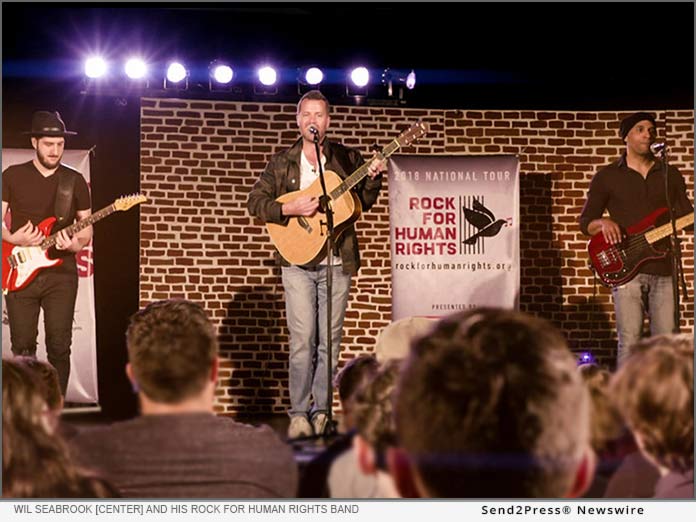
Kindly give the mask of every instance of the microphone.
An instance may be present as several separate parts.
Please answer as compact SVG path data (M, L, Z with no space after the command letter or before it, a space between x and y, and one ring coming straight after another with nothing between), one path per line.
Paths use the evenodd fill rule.
M655 142L650 145L650 149L653 155L658 156L668 149L666 142Z
M311 125L308 130L313 136L313 138L314 142L318 144L319 142L319 132L317 128L313 125Z

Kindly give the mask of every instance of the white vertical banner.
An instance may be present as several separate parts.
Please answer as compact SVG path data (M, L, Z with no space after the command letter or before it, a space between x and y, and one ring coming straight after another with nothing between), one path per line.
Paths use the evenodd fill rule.
M78 277L78 291L73 322L73 332L71 352L71 370L65 399L70 402L83 403L98 403L95 314L94 307L94 283L93 248L91 242L76 254ZM90 173L89 150L65 150L62 162L79 171L90 184ZM3 149L2 154L2 171L12 165L32 160L35 156L34 149ZM3 298L2 333L2 357L12 357L9 324ZM37 355L39 359L46 360L45 335L42 310L39 317Z
M515 156L500 156L393 155L389 162L389 192L392 275L392 321L411 316L442 317L458 311L485 306L518 308L520 280L519 229L519 159Z

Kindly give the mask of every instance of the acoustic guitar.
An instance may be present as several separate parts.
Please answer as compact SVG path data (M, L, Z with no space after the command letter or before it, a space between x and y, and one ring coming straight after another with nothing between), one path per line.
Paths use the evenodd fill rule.
M291 216L286 224L266 223L266 227L273 243L285 260L294 265L304 265L320 259L326 254L327 228L326 215L318 210L313 216ZM360 217L362 208L359 198L352 190L367 174L370 162L366 162L344 180L334 172L329 170L324 172L329 203L334 213L334 233L336 238ZM385 159L401 148L408 145L425 134L429 128L426 123L418 122L401 134L380 153L376 154L376 158ZM282 204L302 196L308 196L318 198L323 195L320 179L316 179L307 189L286 193L275 200Z

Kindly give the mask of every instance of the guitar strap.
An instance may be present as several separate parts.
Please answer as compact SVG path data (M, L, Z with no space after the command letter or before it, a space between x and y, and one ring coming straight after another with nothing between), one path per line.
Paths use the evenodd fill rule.
M75 177L73 173L68 170L62 170L58 172L58 187L55 201L54 214L57 219L56 225L53 230L56 231L61 229L68 225L72 222L72 214L73 200L75 181Z

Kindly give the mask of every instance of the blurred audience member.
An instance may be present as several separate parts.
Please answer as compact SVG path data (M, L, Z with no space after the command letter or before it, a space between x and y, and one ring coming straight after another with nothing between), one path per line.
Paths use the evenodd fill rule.
M401 365L401 360L388 360L373 378L362 386L354 395L353 406L357 432L354 437L352 449L339 456L335 461L329 473L329 488L332 498L398 498L399 494L387 470L385 457L387 448L393 446L395 441L395 431L393 417L393 394Z
M576 361L560 332L547 321L514 311L481 308L453 315L441 320L430 334L415 342L400 378L396 394L396 422L399 447L388 450L389 467L402 496L492 498L553 498L582 496L591 483L594 471L594 455L590 442L589 397L576 368Z
M375 353L377 360L381 363L393 359L404 359L408 356L412 342L417 339L430 332L433 328L436 322L434 319L423 317L406 317L391 323L381 330L375 346Z
M591 486L583 497L590 498L609 497L609 483L613 484L610 493L613 498L626 498L651 497L658 477L657 469L648 462L639 452L632 435L625 425L609 394L610 372L594 363L587 363L579 365L578 370L588 388L591 400L591 437L592 445L598 458L595 476ZM630 470L630 474L625 473Z
M254 428L214 414L213 401L218 375L218 344L215 330L201 307L185 300L173 300L153 303L132 316L127 333L128 362L126 372L139 397L142 415L137 418L81 433L72 440L72 447L82 464L102 471L127 497L261 498L295 497L297 489L297 471L292 452L269 427Z
M661 335L642 340L631 348L630 354L612 380L611 392L619 409L633 433L637 443L644 456L658 468L660 477L655 488L655 498L694 498L694 389L693 385L694 345L693 335Z
M334 380L334 385L337 389L341 406L342 414L341 431L347 433L351 433L355 430L354 407L354 402L355 394L364 384L372 379L379 369L379 364L374 356L370 355L361 355L347 362L346 364L336 376Z
M305 466L301 473L298 497L303 498L326 498L330 496L327 481L328 473L332 464L337 457L351 448L355 429L353 410L353 394L377 372L379 366L376 359L370 355L361 355L348 361L343 368L339 371L334 379L334 386L337 388L342 412L341 423L338 436L325 450L320 453Z
M21 363L11 359L2 359L2 498L110 498L119 496L118 492L107 482L84 472L74 465L62 440L55 432L53 415L44 398L45 391L37 376Z
M64 402L60 387L58 373L55 367L47 361L43 361L31 356L15 356L13 360L26 367L32 371L38 378L42 388L43 396L50 410L59 414L62 410Z

